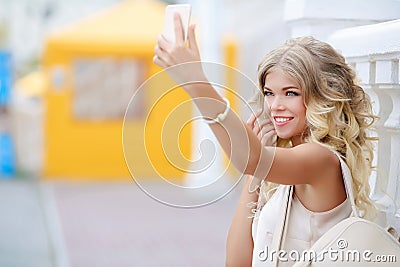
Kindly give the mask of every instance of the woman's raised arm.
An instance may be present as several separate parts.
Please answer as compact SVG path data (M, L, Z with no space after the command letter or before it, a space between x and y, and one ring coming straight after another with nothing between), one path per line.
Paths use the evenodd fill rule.
M272 146L263 146L255 133L236 113L229 109L225 118L217 123L209 124L219 143L235 167L243 174L250 174L260 181L265 178L270 181L283 184L311 184L326 171L324 164L332 156L329 150L323 147L309 144L290 148L276 148ZM226 110L227 104L223 98L206 79L201 64L199 50L197 44L194 25L190 26L188 32L188 45L185 41L180 17L176 13L174 20L176 41L172 44L160 35L155 51L154 63L166 69L169 74L190 96L204 118L215 119Z

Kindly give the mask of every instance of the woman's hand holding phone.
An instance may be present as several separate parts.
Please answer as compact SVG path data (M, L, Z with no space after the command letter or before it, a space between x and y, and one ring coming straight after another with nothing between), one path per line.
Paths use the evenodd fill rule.
M174 19L175 42L168 41L162 34L158 36L157 44L155 48L155 53L154 62L161 67L166 68L171 66L188 62L196 61L200 61L200 56L195 35L195 25L190 25L188 29L188 44L186 44L181 18L179 14L175 12Z
M177 84L182 84L195 81L205 81L204 73L201 66L200 59L200 55L195 35L195 25L190 25L188 28L188 37L186 42L184 30L182 23L181 17L178 13L174 13L173 22L175 37L175 42L171 42L161 34L158 38L156 47L155 48L155 55L153 59L154 63L161 67L167 69L167 71ZM192 62L194 63L183 65L180 69L179 64L188 63ZM177 66L176 68L168 69L166 68Z

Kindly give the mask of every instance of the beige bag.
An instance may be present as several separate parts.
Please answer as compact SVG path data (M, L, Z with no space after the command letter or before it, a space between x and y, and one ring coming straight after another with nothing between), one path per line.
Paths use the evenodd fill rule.
M399 266L400 262L400 249L399 242L386 230L374 223L357 217L350 217L342 221L333 227L326 233L313 245L309 251L308 258L301 262L297 262L294 266L331 266L335 265L340 266L374 266L378 265L387 266Z
M374 223L366 220L359 217L356 209L352 184L351 173L348 167L343 160L339 157L347 195L351 203L352 209L352 213L350 217L342 221L333 227L327 232L307 251L301 253L300 261L295 264L294 267L315 266L395 266L400 266L400 242L399 237L394 229L390 227L385 229ZM292 193L293 189L289 188L287 204L284 206L286 211L281 223L280 231L273 243L278 250L282 248L286 233L287 221L289 217ZM278 266L279 260L274 265Z

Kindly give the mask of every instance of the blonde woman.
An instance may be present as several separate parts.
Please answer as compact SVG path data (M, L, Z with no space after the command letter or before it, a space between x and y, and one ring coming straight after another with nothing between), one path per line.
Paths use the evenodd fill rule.
M345 62L344 58L329 45L310 37L287 40L285 44L269 53L259 65L259 85L265 101L265 108L254 115L245 123L229 109L229 103L207 82L200 65L194 63L185 71L171 71L171 75L177 82L204 81L200 83L188 83L183 87L193 100L235 166L247 176L227 238L226 266L252 266L262 264L259 252L271 245L275 227L277 211L282 208L283 194L282 185L295 185L290 218L284 248L287 251L295 250L300 252L310 248L319 237L335 224L350 216L351 208L344 186L339 157L344 159L352 173L356 204L361 215L368 219L374 216L374 206L369 197L368 178L371 170L372 154L372 138L368 136L368 130L372 125L375 118L372 114L370 101L362 88L355 83L356 78L354 72ZM179 16L175 15L176 43L170 43L160 36L155 51L154 62L164 68L188 62L198 62L200 58L193 25L189 27L187 44L184 40ZM251 182L256 183L257 193L249 190ZM257 203L256 211L248 203ZM277 136L277 146L273 145Z

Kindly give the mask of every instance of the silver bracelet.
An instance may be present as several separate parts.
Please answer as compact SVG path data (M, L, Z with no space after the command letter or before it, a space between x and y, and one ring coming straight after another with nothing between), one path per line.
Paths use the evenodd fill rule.
M230 108L230 104L229 100L223 97L224 102L226 103L226 107L224 111L224 112L218 114L216 118L215 119L203 118L204 122L208 124L211 124L220 123L225 120L229 112Z

